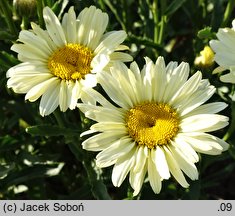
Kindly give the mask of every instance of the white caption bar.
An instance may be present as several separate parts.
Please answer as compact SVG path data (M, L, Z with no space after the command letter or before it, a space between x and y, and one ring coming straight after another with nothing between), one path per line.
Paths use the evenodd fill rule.
M0 203L0 216L15 216L13 215L22 216L61 216L97 216L126 216L130 215L137 216L160 215L167 216L177 215L182 216L229 216L235 215L235 200L197 201L178 200L166 201L161 200L159 201L148 200L142 201L133 201L125 200L121 201L77 200L65 200L61 201L51 200L30 200L26 201L20 200L9 200L5 201L3 199Z

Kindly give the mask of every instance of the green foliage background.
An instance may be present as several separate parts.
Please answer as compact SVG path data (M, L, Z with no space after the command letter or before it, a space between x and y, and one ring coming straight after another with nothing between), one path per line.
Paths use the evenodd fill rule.
M234 91L234 85L221 83L219 79L220 74L212 75L215 65L208 68L195 66L193 61L210 39L216 38L215 33L221 27L231 27L231 23L235 16L235 1L227 0L81 0L38 0L36 6L31 13L17 12L12 0L0 0L0 7L0 199L235 199L235 193L235 105L231 98ZM132 197L132 190L127 179L120 188L116 188L112 185L111 176L112 167L100 170L94 166L94 160L96 153L88 152L81 149L81 142L80 133L88 129L92 122L84 117L78 110L68 111L62 114L58 109L48 117L40 117L38 110L39 102L31 103L24 101L24 95L18 95L6 88L6 71L11 67L19 63L16 54L9 49L16 40L21 29L30 29L30 21L44 25L42 17L42 7L49 5L56 14L63 14L69 7L73 5L77 14L86 6L94 5L108 13L110 19L107 31L124 29L128 35L125 44L130 47L130 53L141 68L144 63L143 57L147 56L154 60L160 55L164 56L166 61L185 61L190 63L192 75L198 70L202 71L204 78L208 78L212 84L218 88L211 101L225 101L229 106L222 113L230 117L230 125L224 129L213 133L217 136L223 138L231 145L229 150L218 156L200 155L201 159L197 166L199 170L199 180L195 181L188 180L190 184L189 189L184 189L175 182L173 178L163 182L163 187L161 193L157 195L153 193L149 183L145 183L140 194L136 197Z

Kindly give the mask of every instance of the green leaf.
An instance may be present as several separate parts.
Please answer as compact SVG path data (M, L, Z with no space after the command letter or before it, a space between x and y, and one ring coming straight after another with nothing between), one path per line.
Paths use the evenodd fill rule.
M107 189L102 180L97 180L93 182L92 183L92 192L94 196L96 199L109 200L111 199L107 191Z
M35 126L31 126L27 128L26 127L26 132L32 135L43 136L64 136L79 135L81 131L68 128L65 128L57 126L51 125L37 125Z
M4 187L12 185L16 185L18 184L25 183L30 180L35 179L52 176L54 175L58 175L59 172L63 166L63 163L62 165L57 163L57 164L34 165L33 167L27 167L17 172L11 172L7 177L3 179L0 186L1 188Z
M171 2L171 3L166 9L164 14L169 17L170 16L174 14L183 4L186 0L175 0Z
M0 178L4 178L8 173L9 172L15 168L15 164L13 163L14 164L6 165L0 165Z
M18 147L18 140L14 138L9 135L4 135L6 136L0 137L0 145L1 153L4 152L14 149L17 147Z
M198 32L197 36L201 39L212 39L216 38L216 36L214 32L211 32L211 27L204 27L206 28L202 29L199 31Z

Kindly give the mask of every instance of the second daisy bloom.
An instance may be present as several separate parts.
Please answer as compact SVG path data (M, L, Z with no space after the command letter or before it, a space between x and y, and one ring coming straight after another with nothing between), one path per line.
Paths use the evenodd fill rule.
M97 84L96 74L101 71L114 60L127 61L133 60L128 54L114 51L125 49L125 47L120 45L126 37L125 31L116 31L105 33L108 22L108 15L95 7L92 6L84 9L77 18L72 6L64 16L61 23L49 7L44 8L43 15L46 27L46 30L41 29L38 25L32 22L32 30L28 31L24 30L20 32L18 41L22 43L13 44L12 50L18 53L18 58L22 63L10 68L7 73L8 80L7 85L17 93L26 93L25 98L32 102L41 97L40 106L40 112L41 116L48 115L52 112L59 106L61 111L65 111L69 108L74 109L79 98L87 101L85 90L83 89L93 87Z
M214 155L219 154L228 148L228 144L221 139L207 133L213 131L220 129L228 125L228 118L222 115L215 114L226 107L226 103L220 102L210 103L203 105L215 92L215 87L209 84L208 80L203 80L201 72L197 72L189 79L189 67L187 63L182 63L178 66L176 62L171 62L166 66L163 58L159 57L155 64L148 58L146 58L146 64L141 72L135 61L131 65L129 70L124 64L120 63L111 68L110 73L101 73L99 77L99 82L107 94L116 106L112 104L97 92L91 91L88 93L97 100L100 105L82 104L77 105L85 114L89 118L97 122L86 132L82 135L100 132L84 141L82 145L84 149L92 151L101 151L96 158L97 165L100 167L106 167L114 165L112 176L112 181L115 186L120 186L128 174L130 183L136 196L140 191L143 183L147 176L154 192L159 193L161 189L162 180L170 178L171 174L178 181L181 186L188 187L189 185L184 176L183 173L193 180L198 179L198 172L195 164L199 159L197 152Z

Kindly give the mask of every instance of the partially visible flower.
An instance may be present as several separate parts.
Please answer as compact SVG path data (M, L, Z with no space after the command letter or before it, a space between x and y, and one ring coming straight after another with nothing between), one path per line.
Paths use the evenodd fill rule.
M221 28L219 29L217 34L216 35L218 39L219 40L211 40L210 43L211 48L215 51L215 56L214 60L225 70L230 70L230 73L221 76L220 78L222 82L233 83L235 83L235 20L233 20L232 24L232 28Z
M214 61L214 53L210 47L209 46L205 46L203 50L201 51L200 52L200 56L196 57L194 62L196 66L197 65L201 67L209 67L213 65Z
M21 42L13 45L11 49L18 53L19 60L23 62L9 69L7 73L8 80L7 85L17 93L26 93L25 99L34 102L41 96L40 107L40 113L42 116L49 115L59 106L61 111L65 112L68 108L74 109L79 98L87 102L87 95L84 89L94 87L97 83L96 74L115 61L132 61L131 55L117 51L127 48L121 44L126 37L125 31L115 31L104 33L108 23L108 15L92 5L82 11L77 18L72 6L64 16L61 23L49 7L43 8L43 15L46 26L46 30L41 29L38 25L32 22L32 30L28 31L24 30L20 32L18 41Z
M89 118L97 122L91 126L90 130L83 133L82 136L89 134L96 133L82 143L83 148L90 151L101 151L96 158L97 167L106 167L114 165L112 173L112 181L115 186L119 187L129 173L129 181L136 196L140 191L143 183L147 175L154 193L160 193L163 179L169 179L171 175L185 188L189 186L183 174L194 180L198 179L198 173L195 163L199 161L198 152L212 155L216 155L228 149L228 144L221 139L208 133L222 128L228 125L228 117L216 113L224 109L227 105L222 102L218 102L203 104L215 93L215 87L209 84L208 80L202 79L202 75L199 71L189 78L189 67L187 63L181 63L178 67L176 62L171 62L166 66L163 58L159 57L155 64L148 58L146 58L146 64L141 72L135 61L131 64L129 69L122 63L118 63L110 69L110 73L100 73L99 82L109 97L117 106L113 105L100 94L93 90L89 90L89 94L96 99L99 105L85 104L79 103L78 106L83 113Z

